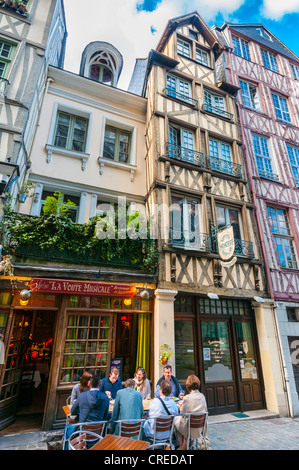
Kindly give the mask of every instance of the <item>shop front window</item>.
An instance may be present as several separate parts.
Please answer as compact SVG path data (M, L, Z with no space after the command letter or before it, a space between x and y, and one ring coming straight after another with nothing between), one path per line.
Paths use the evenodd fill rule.
M68 320L64 352L60 379L62 383L79 381L84 371L89 370L97 371L101 377L105 377L107 365L110 359L112 339L111 337L112 325L112 316L103 314L104 315L69 315Z
M242 380L254 379L258 379L257 373L255 352L254 352L252 336L252 328L250 323L246 322L236 322L236 333L238 346L239 362L240 371Z
M215 382L233 381L232 370L232 365L230 347L229 343L228 324L227 322L216 322L202 322L202 333L203 355L205 379L205 383Z
M175 346L176 368L176 377L180 380L186 380L188 376L194 374L195 368L194 341L194 325L192 321L176 320L175 323Z

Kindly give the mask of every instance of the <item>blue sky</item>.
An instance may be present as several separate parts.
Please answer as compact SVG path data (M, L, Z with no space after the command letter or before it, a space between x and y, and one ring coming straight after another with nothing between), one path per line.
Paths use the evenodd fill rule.
M299 57L299 0L107 0L88 0L88 8L82 8L82 0L64 0L68 35L65 62L65 69L78 74L80 65L81 55L86 45L93 41L105 41L114 45L122 54L124 61L123 69L118 86L123 89L127 89L134 67L136 58L146 58L151 49L155 49L169 19L192 12L196 10L210 27L216 24L221 26L225 21L235 23L262 23L280 40Z

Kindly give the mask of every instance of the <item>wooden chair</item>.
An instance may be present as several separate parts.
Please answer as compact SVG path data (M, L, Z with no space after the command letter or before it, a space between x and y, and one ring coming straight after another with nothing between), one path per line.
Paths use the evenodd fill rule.
M118 426L118 435L123 437L140 439L141 435L142 427L142 425L145 420L143 419L138 420L134 419L127 419L123 420L118 420L114 421Z
M169 415L171 416L160 418L148 418L150 419L154 419L154 427L153 425L154 437L152 438L147 438L151 441L153 441L153 445L154 445L158 442L160 443L164 443L168 444L171 449L174 449L174 445L172 444L172 440L174 429L174 420L175 416L173 415ZM161 438L157 439L157 433L161 433L162 432L167 432L167 437L161 439Z
M69 450L86 450L97 442L102 439L102 437L95 433L90 432L86 433L81 431L77 431L73 433L72 433L68 440L68 446Z
M99 435L102 437L104 436L107 423L109 422L107 421L101 421L97 422L89 422L81 424L80 425L80 430L85 431L85 432L90 431Z
M187 416L188 420L188 430L187 445L187 449L190 449L190 441L192 440L195 445L195 446L198 451L198 439L196 438L193 439L191 435L192 434L192 430L197 429L202 429L201 434L204 442L205 448L207 451L206 434L207 426L208 412L199 412L195 413L189 413L183 414Z

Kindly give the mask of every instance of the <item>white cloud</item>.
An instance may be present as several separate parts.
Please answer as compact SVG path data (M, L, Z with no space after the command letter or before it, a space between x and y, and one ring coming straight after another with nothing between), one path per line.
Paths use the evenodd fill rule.
M299 0L264 0L263 11L264 16L272 19L277 20L281 19L285 14L292 13L299 13Z
M83 5L82 0L64 0L68 34L65 63L65 69L79 74L81 55L87 43L98 40L109 42L115 46L124 57L124 67L119 82L119 88L127 89L134 66L136 58L146 57L151 49L155 48L163 32L168 20L186 13L197 11L207 23L212 18L220 11L224 13L230 13L238 9L245 0L208 0L163 0L158 5L156 10L152 12L141 11L137 12L136 8L137 0L90 0ZM156 30L154 35L151 31L151 26Z

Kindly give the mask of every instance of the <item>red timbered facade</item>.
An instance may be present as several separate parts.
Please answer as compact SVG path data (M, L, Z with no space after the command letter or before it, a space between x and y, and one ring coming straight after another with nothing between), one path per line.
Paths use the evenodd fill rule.
M218 62L218 79L220 83L231 83L240 88L237 99L237 104L249 183L256 211L259 233L264 256L270 294L273 301L273 321L277 329L281 352L281 362L283 367L286 396L290 415L299 416L299 382L298 378L299 364L299 256L299 240L298 236L299 204L299 58L262 25L243 25L225 24L221 27L215 26L213 29L226 47L225 55Z

